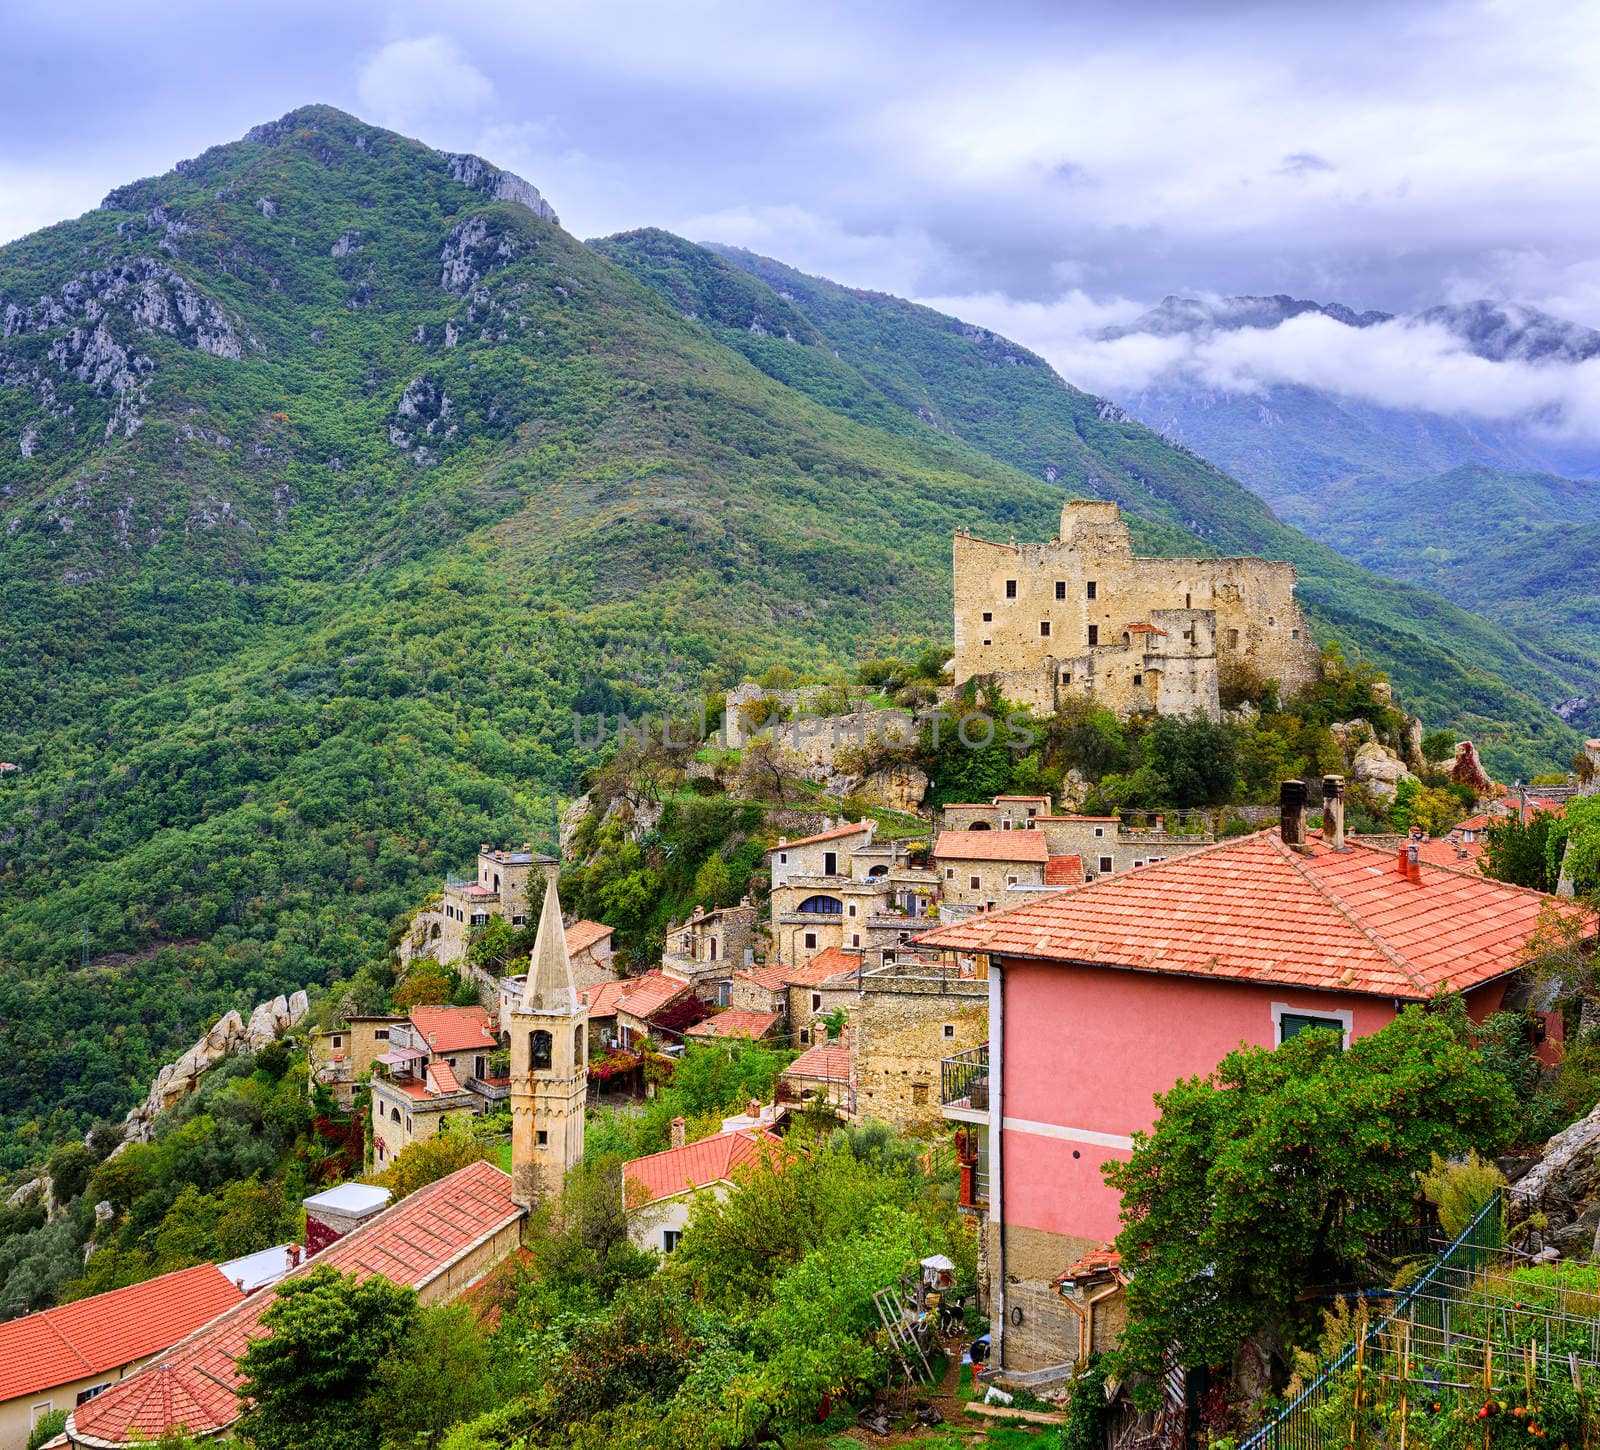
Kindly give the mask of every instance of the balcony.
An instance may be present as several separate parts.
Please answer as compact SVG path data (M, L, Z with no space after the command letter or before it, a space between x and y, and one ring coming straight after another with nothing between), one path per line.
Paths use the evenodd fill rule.
M465 1076L464 1086L489 1102L498 1103L509 1099L511 1091L511 1082L509 1074L502 1076L487 1076L482 1078L472 1075Z
M985 1044L941 1061L941 1109L945 1118L953 1121L982 1124L987 1123L989 1108L989 1047Z

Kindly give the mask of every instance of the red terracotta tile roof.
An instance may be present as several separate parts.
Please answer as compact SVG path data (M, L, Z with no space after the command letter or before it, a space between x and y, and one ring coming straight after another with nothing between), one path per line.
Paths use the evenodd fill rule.
M1463 831L1469 831L1480 832L1486 829L1491 822L1491 817L1485 814L1480 814L1468 818L1458 823L1455 829Z
M1039 794L998 794L994 799L997 804L1001 801L1018 801L1022 802L1037 801L1050 802L1050 796Z
M493 1029L487 1012L479 1006L419 1006L411 1009L408 1014L411 1024L430 1051L438 1053L464 1051L498 1047L498 1038Z
M256 1292L173 1346L155 1363L75 1409L68 1425L74 1444L125 1447L138 1438L156 1440L166 1428L182 1425L193 1435L216 1435L239 1415L237 1359L251 1339L261 1336L260 1317L275 1299L274 1285ZM524 1213L511 1199L511 1177L490 1163L477 1162L415 1192L311 1258L288 1277L299 1277L324 1264L362 1279L377 1272L399 1284L421 1289L482 1241L515 1222Z
M1164 636L1168 632L1147 622L1141 622L1127 625L1127 633L1144 633Z
M1440 988L1464 989L1514 971L1542 910L1556 899L1474 875L1425 863L1418 883L1399 874L1394 853L1358 845L1337 853L1317 843L1304 856L1285 846L1274 829L1206 847L1187 855L1055 893L1043 900L932 930L916 940L924 946L1070 963L1090 963L1177 974L1347 991L1424 1001Z
M0 1402L52 1388L111 1370L156 1354L242 1300L244 1294L212 1264L202 1264L0 1324Z
M814 1046L790 1063L783 1076L831 1082L848 1082L850 1078L851 1050L847 1041L830 1041Z
M729 1008L687 1029L685 1036L702 1037L741 1038L759 1040L767 1035L780 1018L777 1012L759 1012L748 1009Z
M1431 838L1419 842L1419 857L1424 862L1457 870L1470 871L1477 869L1485 850L1485 843L1480 839L1469 841L1453 835L1440 838Z
M799 966L784 967L785 981L788 985L813 987L823 985L836 977L855 974L861 966L862 956L857 952L851 952L839 947L831 947L819 953L808 962Z
M1048 858L1048 848L1044 835L1035 829L1005 832L944 830L940 832L931 856L937 859L1045 863Z
M623 1169L625 1202L632 1208L731 1181L734 1170L748 1163L762 1160L779 1146L782 1141L770 1133L739 1129L626 1162Z
M1120 823L1120 817L1114 815L1108 816L1101 816L1078 814L1057 814L1043 817L1037 817L1036 820L1048 822L1111 823Z
M635 978L624 979L625 992L616 1000L615 1009L645 1020L650 1019L671 1004L692 991L691 985L666 976L657 969Z
M1120 1254L1109 1244L1102 1244L1097 1249L1089 1251L1068 1267L1054 1282L1058 1285L1085 1278L1093 1278L1120 1271L1122 1262Z
M570 957L590 948L603 941L614 933L614 928L606 924L588 920L580 920L565 929L564 936L566 948Z
M427 1070L428 1086L435 1094L448 1094L460 1092L463 1090L450 1065L442 1060L429 1065Z
M948 803L941 808L945 810L986 810L995 811L999 809L998 805L993 802L983 802L981 803Z
M779 850L786 850L827 841L868 830L874 823L864 820L859 822L842 825L814 835L794 840L789 840L768 850L767 855Z
M1081 855L1077 854L1050 855L1046 861L1045 885L1077 885L1084 881L1084 869Z
M734 974L735 979L752 983L773 992L783 992L787 986L789 975L793 969L785 963L773 963L746 971L740 971Z
M588 1007L590 1021L614 1017L618 1003L632 984L632 979L621 978L608 981L582 991L580 995Z

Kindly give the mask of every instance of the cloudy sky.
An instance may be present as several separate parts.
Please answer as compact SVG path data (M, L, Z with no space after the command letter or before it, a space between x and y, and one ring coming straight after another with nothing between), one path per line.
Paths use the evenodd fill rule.
M0 240L93 207L106 191L309 101L327 101L440 146L477 151L535 182L582 237L653 223L698 239L740 243L842 281L926 299L1008 331L1107 391L1130 385L1127 361L1083 345L1085 331L1131 317L1166 294L1288 293L1396 311L1480 296L1513 298L1600 327L1600 14L1589 0L1120 0L1103 3L699 0L464 0L451 5L173 0L149 4L5 0L6 84L0 88Z

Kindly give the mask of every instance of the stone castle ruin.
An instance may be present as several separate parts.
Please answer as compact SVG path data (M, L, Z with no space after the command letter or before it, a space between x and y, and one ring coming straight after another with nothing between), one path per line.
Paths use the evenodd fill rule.
M1117 713L1203 713L1220 719L1219 676L1274 680L1286 696L1315 680L1319 656L1294 593L1297 574L1293 564L1250 558L1142 558L1134 555L1128 529L1115 502L1071 499L1063 505L1059 539L1040 544L992 543L963 532L954 535L954 681L959 685L975 677L993 681L1008 701L1051 712L1072 698L1086 698Z

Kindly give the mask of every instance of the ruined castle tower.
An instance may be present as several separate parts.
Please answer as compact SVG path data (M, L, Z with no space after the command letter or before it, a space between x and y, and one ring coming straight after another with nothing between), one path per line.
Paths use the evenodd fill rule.
M557 865L547 867L547 885L523 997L510 1019L513 1191L515 1202L530 1207L561 1192L567 1172L583 1157L587 1072L587 1008L576 991L567 949L556 880Z

